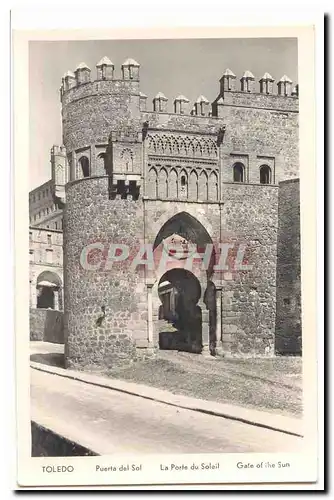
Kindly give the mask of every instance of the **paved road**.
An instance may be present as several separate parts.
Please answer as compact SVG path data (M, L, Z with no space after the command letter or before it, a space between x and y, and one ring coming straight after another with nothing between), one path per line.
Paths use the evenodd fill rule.
M174 407L58 376L31 369L31 383L32 419L100 454L123 453L173 453L270 452L299 451L303 439L297 437L214 416Z

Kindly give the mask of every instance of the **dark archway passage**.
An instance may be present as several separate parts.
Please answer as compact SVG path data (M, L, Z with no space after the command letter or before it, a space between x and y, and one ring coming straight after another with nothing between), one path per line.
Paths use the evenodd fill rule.
M181 212L171 217L163 226L162 226L155 239L153 247L153 250L159 246L163 241L165 239L174 234L176 234L184 238L189 242L195 244L199 247L203 247L207 244L212 243L212 239L203 225L193 216L186 212Z
M62 310L62 283L60 277L56 273L49 271L45 271L38 275L36 289L37 287L37 308L54 309L58 310Z
M189 271L180 268L176 268L168 271L161 277L158 288L158 292L161 303L159 310L159 345L160 349L173 349L194 352L201 352L202 346L202 314L201 309L197 304L201 295L201 287L197 278Z
M215 286L211 279L214 273L215 251L212 239L207 230L198 219L186 212L179 212L166 221L157 233L153 247L159 258L165 252L168 256L168 265L163 270L162 275L157 284L157 300L159 311L153 312L154 320L154 332L159 338L160 349L174 349L195 352L215 352L216 340L217 315L215 299ZM211 249L205 267L199 258L191 259L194 250L203 256L208 244ZM189 256L190 262L186 262ZM175 260L175 264L171 261Z
M55 307L55 294L54 290L50 287L45 286L41 286L40 288L39 286L39 293L37 297L37 308L54 309Z

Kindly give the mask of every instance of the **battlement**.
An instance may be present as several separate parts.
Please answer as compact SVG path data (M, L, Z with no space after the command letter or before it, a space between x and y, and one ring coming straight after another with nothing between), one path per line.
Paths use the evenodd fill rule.
M277 92L274 92L275 80L267 71L256 83L257 78L247 69L239 79L241 85L237 86L237 77L230 69L226 69L219 81L220 85L220 91L218 97L211 103L202 93L192 104L187 97L181 94L173 99L173 113L178 114L187 114L195 116L212 116L220 117L222 113L221 107L229 105L237 106L256 107L293 111L298 111L298 104L299 88L297 83L294 87L292 81L286 74L276 82ZM126 59L121 66L121 79L116 76L114 63L105 55L96 65L96 80L91 80L91 70L86 63L80 63L74 72L68 71L63 77L60 93L63 106L73 101L103 94L115 95L119 94L136 96L139 103L139 110L144 112L167 113L171 114L168 110L168 97L161 91L153 98L151 111L147 105L147 96L140 91L140 66L138 62L130 58Z
M191 96L182 87L172 96L163 93L164 88L156 88L150 99L140 89L140 65L134 59L126 59L117 72L111 59L104 57L96 65L96 77L86 63L80 63L75 70L64 75L61 89L63 140L65 148L54 146L51 154L53 191L58 206L64 206L64 284L65 336L68 347L67 367L82 367L90 365L109 367L133 358L134 343L141 347L160 345L165 309L172 300L162 301L158 287L166 281L171 285L178 283L179 304L177 312L183 331L194 334L186 348L206 349L218 342L221 352L270 355L274 352L277 268L284 270L298 242L289 235L289 227L296 228L298 199L294 184L280 184L284 180L297 177L299 168L298 89L286 75L278 81L267 72L260 79L247 70L239 78L229 69L223 73L215 100L206 98L204 89ZM215 272L215 266L200 266L194 282L187 273L179 282L180 259L168 252L176 260L167 273L162 274L159 266L156 276L141 266L135 273L132 256L137 255L142 242L153 245L154 257L165 251L175 235L187 248L194 243L199 248L219 242L247 243L246 262L250 265L249 273L221 275ZM281 280L279 320L289 319L283 326L288 333L297 315L288 315L286 299L293 296L296 279L292 285ZM106 265L110 255L110 244L122 244L130 252L124 258L132 265ZM181 304L190 304L190 289L195 282L196 302L179 314ZM291 263L292 273L298 273L298 266ZM283 226L279 224L280 211L283 215Z
M60 89L61 100L65 93L75 88L85 84L93 82L118 80L139 82L139 73L140 65L135 60L130 58L126 59L121 66L121 74L122 78L120 79L115 78L115 67L112 61L108 57L104 56L96 65L96 80L91 80L91 70L87 64L83 62L77 66L74 72L68 71L65 73L62 79L62 85Z
M152 106L148 106L148 96L141 91L139 78L140 66L134 59L128 59L120 66L121 78L115 72L115 64L107 57L103 57L96 65L96 80L91 81L91 70L86 63L80 63L72 74L69 70L63 78L62 99L63 142L66 150L61 146L53 148L55 178L60 191L68 181L114 173L115 182L132 181L129 176L133 175L145 177L144 166L148 153L154 156L161 150L159 145L153 153L141 144L152 134L165 134L168 139L166 148L162 147L163 155L168 151L173 156L192 162L199 154L208 168L205 148L192 144L193 136L214 136L219 148L229 154L239 155L240 161L252 152L266 157L274 171L274 161L279 165L280 160L276 145L280 141L288 144L287 132L293 136L298 126L298 86L292 91L292 80L285 75L277 82L278 93L274 93L274 77L266 72L258 81L260 85L257 89L255 76L249 71L245 71L240 79L240 87L236 88L237 76L229 69L224 72L220 80L219 96L212 102L201 92L194 100L181 93L171 98L160 90L152 99ZM239 134L246 129L250 131L246 141ZM258 172L254 172L254 180L258 179ZM189 150L184 140L192 145ZM178 144L177 137L185 139ZM122 178L116 177L121 172ZM265 140L266 147L261 146ZM225 161L230 165L230 159Z
M232 92L257 93L269 95L275 95L274 86L275 79L267 72L258 80L258 88L256 85L256 77L248 70L246 70L240 79L240 86L238 90L236 84L237 79L236 75L229 69L226 69L220 80L220 95L223 96L225 92ZM286 97L290 96L298 98L299 92L298 84L293 87L293 82L288 76L284 75L277 81L277 95Z
M53 145L51 149L51 155L63 156L66 157L66 150L65 146Z

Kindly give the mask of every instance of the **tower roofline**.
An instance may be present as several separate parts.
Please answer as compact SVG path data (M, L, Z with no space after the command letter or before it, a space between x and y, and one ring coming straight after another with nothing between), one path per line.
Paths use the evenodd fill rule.
M106 56L104 56L96 65L97 67L105 65L108 66L114 66L113 62Z

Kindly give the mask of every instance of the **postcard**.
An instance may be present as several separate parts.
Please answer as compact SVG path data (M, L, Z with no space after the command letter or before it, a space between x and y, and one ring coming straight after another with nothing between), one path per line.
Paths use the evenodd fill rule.
M170 485L200 485L314 483L318 478L316 368L315 199L314 30L312 26L160 29L33 30L26 31L13 28L13 97L15 201L17 408L18 488L81 486L127 487Z

